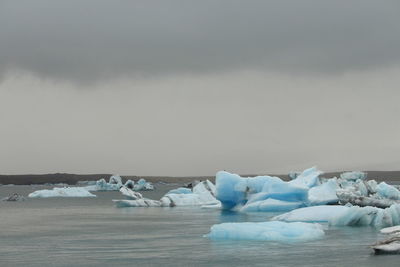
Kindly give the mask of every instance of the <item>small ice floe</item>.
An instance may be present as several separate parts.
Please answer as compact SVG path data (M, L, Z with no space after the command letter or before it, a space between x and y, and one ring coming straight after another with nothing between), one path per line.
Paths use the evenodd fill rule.
M14 193L14 194L8 197L3 198L2 201L12 201L10 202L17 201L25 201L25 197L16 193Z
M41 190L35 191L29 194L28 197L33 198L40 198L61 197L95 197L97 196L93 194L89 192L89 191L82 187L67 187L63 188L54 188L51 190Z
M388 234L389 236L388 238L382 241L380 241L370 247L374 250L375 254L399 254L400 252L400 225L396 225L398 226L389 227L381 229L380 232L384 234Z
M290 223L275 221L271 221L267 222L262 222L256 223L252 222L236 223L225 223L213 225L210 230L210 233L204 236L214 240L246 240L265 241L286 242L284 243L293 242L303 242L322 238L324 235L324 231L321 224L297 222Z
M211 182L207 180L196 185L190 193L186 190L181 189L177 189L171 193L171 191L166 194L159 200L153 200L144 198L140 195L139 197L134 191L125 187L121 188L123 195L131 199L129 200L112 200L116 203L117 207L157 207L161 206L164 207L187 206L217 205L219 202L215 197L215 186ZM134 196L133 198L130 196Z

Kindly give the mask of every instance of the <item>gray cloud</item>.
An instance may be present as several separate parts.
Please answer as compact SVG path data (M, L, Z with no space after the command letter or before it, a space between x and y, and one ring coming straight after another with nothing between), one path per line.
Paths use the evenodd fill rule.
M85 82L124 76L156 75L258 69L288 73L315 72L324 74L387 67L400 64L400 15L400 5L398 1L373 1L365 0L343 1L246 1L232 0L210 1L104 1L97 0L79 1L74 0L66 1L39 0L35 1L0 1L0 77L9 71L28 71L40 77Z

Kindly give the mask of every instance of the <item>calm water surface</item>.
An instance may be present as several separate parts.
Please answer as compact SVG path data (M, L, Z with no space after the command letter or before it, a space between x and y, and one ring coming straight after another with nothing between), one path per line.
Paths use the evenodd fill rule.
M399 266L400 255L374 256L368 246L383 237L375 229L367 227L358 227L326 228L326 236L321 240L296 244L284 244L256 241L212 241L203 237L213 224L225 222L264 221L274 215L269 213L256 213L246 214L194 208L115 208L111 199L121 199L119 192L96 192L97 198L65 198L29 199L24 202L0 202L0 266L162 266L306 266ZM0 186L0 198L5 197L15 192L25 195L35 190L45 188L40 186ZM179 185L158 185L156 191L144 193L147 197L157 199L170 189Z

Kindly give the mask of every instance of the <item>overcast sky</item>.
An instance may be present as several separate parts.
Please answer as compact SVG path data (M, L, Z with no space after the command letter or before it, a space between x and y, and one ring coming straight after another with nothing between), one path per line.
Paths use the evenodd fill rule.
M140 175L212 175L221 169L241 173L269 173L303 169L315 165L326 171L353 169L376 170L400 170L400 2L359 0L335 1L237 1L233 0L193 1L138 1L64 0L10 1L0 0L0 173L44 173L51 172L135 174Z

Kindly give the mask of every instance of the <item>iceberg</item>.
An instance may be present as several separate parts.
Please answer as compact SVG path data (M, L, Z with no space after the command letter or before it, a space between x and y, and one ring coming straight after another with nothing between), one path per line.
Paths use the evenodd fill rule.
M222 204L222 209L232 209L237 207L246 206L241 210L257 210L261 211L285 209L285 211L307 205L309 204L309 190L320 185L319 176L322 172L313 167L305 170L294 179L288 182L286 182L277 177L265 176L259 176L251 178L243 178L236 174L232 174L225 171L218 172L216 176L216 197ZM324 204L337 201L332 182L327 183L329 184L315 190L313 203ZM274 202L277 206L273 207L271 199L278 200L282 202ZM263 204L259 201L265 201L269 200ZM269 208L265 205L263 205L268 203ZM329 196L325 194L329 191ZM251 204L254 202L259 202L256 204ZM292 204L286 202L293 202Z
M348 209L342 213L334 217L329 221L330 225L341 226L370 226L380 228L388 227L398 225L400 224L400 204L394 204L389 207L384 209L370 206L364 207L355 206L351 207L348 207Z
M217 205L221 203L214 197L215 193L215 187L209 180L198 183L193 189L193 193L189 188L184 190L181 188L175 189L177 193L171 193L171 191L166 194L159 200L153 200L145 198L140 194L129 189L130 188L122 187L120 191L123 195L129 199L127 200L112 200L116 203L117 207L165 207L186 206L190 206ZM189 194L187 191L188 189L190 192Z
M387 227L380 230L381 233L384 234L400 234L400 225L396 225L398 226Z
M95 197L97 196L93 194L89 192L89 191L82 187L72 187L58 188L56 187L51 190L41 190L35 191L29 194L28 197L33 198L41 198L60 197Z
M323 173L316 168L317 167L313 167L303 171L303 172L294 179L290 181L289 180L289 184L301 187L310 188L315 186L318 185L319 181L319 176Z
M354 180L352 181L361 180L365 180L367 178L367 174L363 172L359 171L352 171L350 172L345 172L340 175L340 178L344 180Z
M316 186L312 188L308 191L308 196L309 204L312 205L318 205L333 204L338 203L338 198L336 194L337 189L339 189L339 186L336 178L331 178L333 179L329 179L324 183L318 186Z
M371 246L375 253L376 254L396 254L400 253L400 226L392 226L394 227L389 227L381 229L380 232L384 234L389 234L389 238L386 239L378 242L372 246Z
M298 222L290 223L275 221L265 222L255 223L251 222L237 223L225 223L213 225L210 230L210 233L204 236L214 240L250 240L265 241L286 242L284 243L293 242L303 242L322 238L324 236L324 232L320 224L315 224Z
M126 187L130 189L133 189L134 187L134 181L133 181L129 179L129 181L128 179L124 185Z
M125 186L122 186L119 191L128 199L130 200L134 200L143 199L143 197L140 193L136 192Z
M303 202L293 202L285 201L274 199L270 199L262 200L249 203L249 202L240 209L240 211L247 212L285 212L293 210L304 206Z
M119 190L122 185L122 183L116 183L118 184L112 183L107 183L105 179L103 178L96 181L95 185L90 185L83 188L87 189L89 191L119 191ZM114 178L113 181L115 181Z
M150 183L148 181L147 183L145 179L141 178L134 186L133 189L136 191L149 191L154 190L154 186Z
M381 182L377 187L377 194L382 197L394 200L400 200L400 192L398 189L391 185L386 184L385 182Z
M123 185L122 184L122 178L118 175L112 175L109 179L109 184Z
M346 206L322 205L320 206L315 206L302 208L294 210L290 212L279 215L272 218L271 220L291 222L329 222L334 218L339 216L347 212L350 208Z

